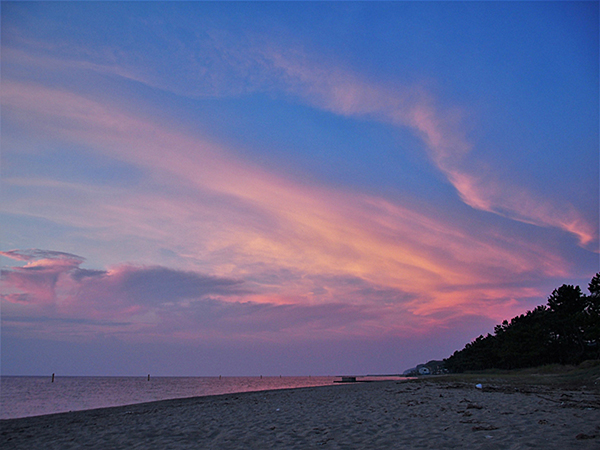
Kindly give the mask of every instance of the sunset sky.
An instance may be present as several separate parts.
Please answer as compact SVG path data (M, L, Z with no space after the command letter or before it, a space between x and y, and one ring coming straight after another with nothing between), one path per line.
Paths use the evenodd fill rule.
M446 357L479 335L493 331L494 324L545 303L552 290L565 282L583 287L599 269L599 22L597 2L480 2L290 3L2 2L1 34L2 370L3 375L220 375L304 375L398 373L421 362Z

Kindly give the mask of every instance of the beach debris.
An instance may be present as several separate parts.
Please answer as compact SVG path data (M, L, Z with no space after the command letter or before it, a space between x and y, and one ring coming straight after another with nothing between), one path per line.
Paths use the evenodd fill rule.
M538 422L538 424L543 425L550 423L548 421L544 419L540 419Z
M588 435L583 433L579 433L575 438L578 440L596 439L596 435Z
M470 418L472 419L463 419L459 420L459 423L481 423L481 421L474 418ZM468 415L467 417L469 417Z
M473 403L469 403L468 405L467 403L466 409L483 409L483 406L478 405Z
M476 426L472 427L472 431L488 431L495 430L499 429L499 428L493 425L478 425L480 426Z
M479 420L472 418L470 419L468 419L460 420L459 423L469 424L473 424L482 423Z
M482 384L477 384L474 386L478 389L482 389Z
M487 439L491 439L494 437L490 435L485 435L485 438Z

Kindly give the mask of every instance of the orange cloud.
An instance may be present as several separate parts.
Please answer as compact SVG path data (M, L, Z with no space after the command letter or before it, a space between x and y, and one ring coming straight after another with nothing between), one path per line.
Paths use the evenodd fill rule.
M541 194L529 191L509 180L503 180L482 164L476 165L469 156L474 145L467 139L461 111L457 108L441 108L433 95L420 85L404 86L392 83L375 82L330 60L324 63L320 57L293 46L279 47L264 36L252 35L241 49L225 47L216 36L208 40L219 52L210 52L217 73L211 76L212 81L220 75L225 79L244 79L245 88L236 87L234 82L218 90L216 86L187 89L165 83L151 66L133 66L126 55L89 54L89 58L100 62L94 63L80 59L55 58L41 55L53 50L42 42L21 42L30 52L9 47L3 50L10 59L21 64L58 71L66 68L115 75L185 95L224 95L249 90L283 90L291 93L310 105L345 116L362 117L410 129L424 140L429 158L455 188L461 200L471 207L518 221L542 227L553 227L575 235L581 246L587 248L598 241L598 230L571 205L557 205ZM95 120L101 120L100 111L92 111L97 106L81 98L83 103L69 102L72 115L92 114ZM89 49L73 49L74 54L89 53ZM206 159L207 172L211 173L211 158ZM5 101L10 103L10 87ZM223 61L217 61L219 55L226 55ZM248 186L247 180L240 180L241 184ZM190 54L188 60L195 61L194 56ZM36 101L33 95L29 101Z
M570 205L554 205L551 200L496 177L492 171L479 165L475 170L464 162L474 146L466 139L460 111L456 109L444 110L437 105L432 95L419 86L405 87L368 82L356 74L330 63L324 64L316 62L315 58L298 51L270 49L258 52L262 58L284 74L282 78L287 88L312 105L343 115L365 117L412 129L426 144L430 159L456 189L463 201L473 208L501 215L507 218L543 227L555 227L576 236L581 246L585 247L598 240L598 230Z
M355 295L336 285L321 293L309 294L314 286L310 279L320 275L354 277L375 286L404 292L417 298L394 306L400 315L421 314L446 308L470 309L447 292L449 287L504 282L508 277L537 272L549 276L564 275L567 263L547 249L518 238L486 234L475 236L465 227L449 224L444 218L376 197L322 187L301 185L236 158L224 147L196 136L124 112L117 107L72 93L31 84L6 81L3 85L3 109L9 115L23 114L31 126L56 139L85 144L106 155L144 168L152 179L187 195L182 196L165 191L123 190L47 182L37 203L9 202L6 209L12 213L36 215L84 227L88 236L109 241L123 234L153 242L158 246L180 249L192 266L209 267L211 274L246 279L258 277L256 284L262 288L252 299L257 302L271 303L287 297L314 304L341 301L358 304L371 302L368 296ZM298 275L288 280L283 279L276 289L269 288L259 276L270 270L285 270ZM5 179L7 186L16 184L33 189L36 182ZM64 202L66 191L73 202ZM505 298L503 293L491 297Z

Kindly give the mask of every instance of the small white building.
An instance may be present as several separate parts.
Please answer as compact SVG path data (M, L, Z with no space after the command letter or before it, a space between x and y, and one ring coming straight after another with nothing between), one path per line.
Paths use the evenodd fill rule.
M430 373L430 372L429 368L425 367L422 367L418 369L419 374L422 375L429 375Z

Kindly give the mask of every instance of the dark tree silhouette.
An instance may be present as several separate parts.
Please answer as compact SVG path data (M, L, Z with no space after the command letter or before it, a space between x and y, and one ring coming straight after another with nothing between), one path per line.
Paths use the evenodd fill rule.
M548 306L541 305L533 310L496 326L494 330L494 335L480 336L461 350L444 360L446 368L453 372L461 372L467 370L482 370L491 368L508 369L531 367L552 363L569 364L577 364L587 359L600 359L600 272L592 278L588 287L590 295L583 295L579 286L564 285L554 290L548 299Z
M590 296L595 297L596 297L600 296L600 272L593 277L588 286L588 290L590 291Z

